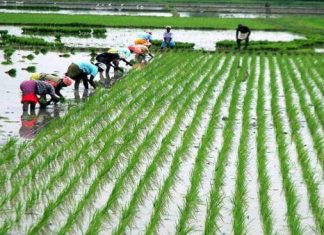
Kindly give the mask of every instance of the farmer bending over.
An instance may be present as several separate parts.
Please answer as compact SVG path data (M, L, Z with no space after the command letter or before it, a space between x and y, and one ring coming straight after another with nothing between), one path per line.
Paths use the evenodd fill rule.
M106 70L106 65L102 63L98 63L94 64L87 62L75 62L77 63L73 63L69 66L67 71L65 75L76 81L75 82L74 87L77 91L79 89L79 85L82 79L82 81L85 89L89 89L89 87L88 82L94 88L96 88L94 81L95 76L99 73L100 73L100 79L103 80L103 71ZM88 79L88 75L90 75L90 79Z
M134 41L134 44L137 45L144 45L148 47L150 47L152 43L153 38L152 36L152 32L145 32L139 35L138 36Z
M20 84L20 88L22 92L22 97L21 102L23 105L23 111L28 111L29 107L31 111L35 111L35 107L38 102L40 103L41 107L45 107L51 103L51 101L55 102L55 103L59 102L59 97L56 96L55 93L53 86L46 82L42 81L29 80L25 80ZM46 97L47 94L51 96L51 100L47 102ZM36 97L40 95L40 98Z
M106 78L107 78L109 82L110 80L109 72L111 67L115 68L114 69L115 77L119 69L119 61L123 61L127 64L126 65L132 66L132 64L126 60L131 54L130 50L126 48L111 48L106 52L98 55L96 58L97 61L106 65Z
M56 95L57 95L63 99L64 99L63 95L60 92L63 87L65 87L70 86L73 82L69 77L65 76L61 78L60 77L49 74L43 73L32 73L31 76L30 80L39 80L47 82L53 86L55 90Z
M133 46L129 46L128 48L131 52L135 54L135 58L138 63L144 63L146 55L148 55L152 58L151 59L155 56L152 55L147 47L143 45L131 45Z
M163 49L167 47L174 48L175 46L175 42L173 40L173 33L171 33L171 26L166 26L166 31L163 35L163 41L161 47L161 49Z
M237 45L237 49L240 50L241 45L241 41L244 40L245 40L245 45L244 49L246 49L249 43L249 37L251 33L250 29L248 27L241 24L239 24L236 30L236 37Z

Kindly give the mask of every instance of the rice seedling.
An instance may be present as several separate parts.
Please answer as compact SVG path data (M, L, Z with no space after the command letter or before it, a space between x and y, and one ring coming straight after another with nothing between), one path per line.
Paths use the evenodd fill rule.
M53 183L57 183L57 177L61 177L64 176L64 171L65 173L68 166L69 166L71 162L65 162L64 165L64 167L57 173L55 177L51 178L51 179L47 185L46 188L48 189L42 189L42 191L44 191L49 190L52 186ZM76 159L81 160L78 158L82 155L79 155L84 151L78 151L80 152L76 155L77 156L72 158L72 161L75 161ZM108 131L110 126L107 126L102 133L104 133ZM121 119L117 119L115 120L119 120ZM86 146L84 146L85 148L86 150ZM80 150L84 150L83 148ZM101 136L102 138L102 135L98 135ZM134 116L136 116L135 113ZM99 154L98 157L100 156ZM165 82L167 82L166 80Z
M285 134L285 130L284 126L282 122L282 117L279 109L278 86L277 88L276 73L274 59L271 55L269 59L271 81L271 85L270 87L272 96L271 99L271 111L276 133L277 147L278 155L280 163L280 167L284 189L286 197L287 203L287 219L290 231L295 234L302 234L301 220L300 216L297 211L298 203L298 197L296 193L295 185L294 185L290 175L289 158L286 139Z
M118 229L113 233L119 234L124 229L126 224L124 222L124 224L119 226ZM187 91L189 90L185 88L182 92L181 98L184 95L188 95L191 93ZM196 73L199 73L199 71L204 71L203 67L205 67L210 65L206 64L202 67L200 67L197 71L196 69ZM180 102L177 102L178 105L176 107L174 106L170 106L170 109L179 108L179 104L180 106L182 105L178 103ZM171 110L168 110L167 113L169 115L173 113ZM185 101L184 99L183 99L181 101L186 103L187 104L192 102ZM143 184L147 178L147 176L144 176L143 180ZM122 220L124 221L128 221L131 218L129 217L128 216L128 220L124 220L123 218L125 218L122 216ZM195 73L189 76L195 77ZM139 157L140 157L140 152L136 155ZM184 112L180 112L182 115L186 113ZM205 81L208 77L206 74L205 79ZM134 204L130 203L131 206L135 206ZM175 128L179 128L180 127L172 126ZM168 134L165 138L169 138ZM192 97L189 96L188 98L190 97L192 100ZM170 133L171 133L173 129L169 132ZM125 173L128 172L126 169ZM184 108L187 106L182 106ZM162 149L161 147L159 151ZM178 123L180 122L175 121ZM133 210L134 212L134 209L130 209ZM211 72L207 73L208 74ZM162 126L162 121L161 124ZM157 133L159 132L158 130ZM148 171L151 172L153 171ZM210 69L209 71L211 71ZM155 157L154 159L156 159ZM152 166L151 164L150 166ZM154 163L154 160L153 161Z
M75 27L43 27L39 26L37 27L22 27L23 33L26 34L33 34L51 35L55 34L66 35L89 36L94 35L98 36L103 35L107 32L105 28L95 28Z
M233 215L234 219L233 224L233 228L234 234L242 234L246 233L246 216L245 214L247 201L246 198L246 173L247 163L249 156L248 143L249 145L249 137L251 133L250 122L251 103L253 96L253 84L255 79L256 65L256 58L255 53L252 57L251 65L250 66L251 70L248 79L246 95L243 102L243 112L242 131L240 139L240 144L238 150L238 157L236 179L235 192L233 200Z
M290 92L286 92L286 107L290 107L286 109L289 118L289 122L292 133L292 137L296 144L297 153L298 159L301 166L304 179L308 189L309 197L310 204L315 217L316 222L319 227L319 231L324 232L324 222L322 214L323 210L323 206L320 205L320 199L318 189L318 183L314 176L313 170L310 165L308 152L305 146L300 130L301 129L299 121L297 118L298 116L298 111L296 107L293 102L293 98ZM293 75L291 66L287 67L287 57L283 57L279 62L280 68L281 66L281 71L286 78L297 79ZM290 91L292 88L290 83L288 79L282 79L283 85L286 91Z
M27 58L28 60L32 60L36 57L32 54L28 54L27 56L23 56L23 58Z
M16 77L16 73L17 73L16 69L13 68L5 72L6 73L11 77Z
M25 68L22 68L22 70L25 70L31 73L34 73L36 71L36 67L34 66L29 66Z
M121 188L122 182L118 182L120 183L116 183L116 186L113 191L111 196L106 205L110 205L117 199L116 194L120 193ZM124 179L134 166L136 163L138 159L133 157L132 160L132 164L128 164L129 168L127 168L124 172L124 173L120 179L120 181L123 181ZM153 141L148 137L154 134L148 134L145 139L144 141L138 148L139 151L141 151L146 147L147 143L146 141ZM161 122L159 126L159 124L156 124L161 128L162 123L165 121L166 117L160 118ZM114 159L118 159L116 157L121 154L117 150L116 154L112 157ZM153 133L160 132L159 128L158 130L154 129ZM158 105L158 110L151 110L155 112L156 112L161 109ZM88 229L93 229L93 227L98 228L98 226L92 226ZM168 112L167 110L165 115L170 115L170 114L169 110ZM171 97L169 93L164 96L166 97ZM158 101L159 105L162 105L164 104ZM136 128L139 130L142 128L140 126ZM135 153L135 156L139 157L140 155ZM100 223L100 221L98 223L98 221L93 223L93 224L97 223L96 224ZM171 89L170 93L175 93ZM123 146L121 146L120 150L123 150ZM95 218L99 218L98 220L100 219L100 215ZM105 212L108 208L108 206L104 210ZM149 115L153 115L152 111ZM107 172L108 168L103 172ZM182 80L179 78L177 79L180 79L178 82ZM143 146L142 149L140 146ZM106 166L109 167L109 164ZM153 116L149 117L152 118L152 117ZM118 184L119 187L117 187ZM129 138L132 139L134 138Z
M233 130L234 126L234 121L236 116L237 110L237 104L239 96L239 90L244 73L244 69L240 69L238 77L236 77L237 70L239 65L239 55L237 61L233 67L229 76L229 80L236 78L232 92L232 99L230 103L229 112L229 116L225 125L224 130L228 130L223 132L223 139L224 139L222 147L218 155L217 161L215 165L215 169L214 180L210 194L210 199L208 207L206 216L204 232L212 234L216 232L217 228L216 218L219 214L222 198L220 190L223 180L224 171L227 158L227 156L231 148L230 148L234 134ZM246 54L243 58L243 66L240 67L246 68L247 62L247 57Z
M99 88L85 103L74 105L63 118L55 120L34 139L23 143L11 140L0 149L0 234L20 233L25 234L86 234L168 233L173 234L200 233L213 234L226 230L236 234L253 233L252 223L260 223L264 234L272 234L278 231L278 225L289 225L282 229L293 234L323 233L323 179L319 177L323 172L323 131L321 98L324 73L322 57L313 55L261 54L208 53L176 51L158 55L151 63L140 70L132 70L110 90ZM283 208L273 205L272 190L282 190ZM249 166L255 152L256 180L250 181ZM251 223L250 209L257 208L261 218ZM247 185L252 184L259 199L251 200ZM281 222L276 218L277 213L287 221ZM277 168L270 163L276 159ZM309 217L304 219L303 209ZM256 114L256 124L252 126L254 118ZM230 210L223 214L228 205Z
M263 229L264 233L269 235L273 233L273 222L270 202L269 185L269 174L266 170L267 161L266 158L266 145L265 147L266 139L266 134L265 132L266 126L264 109L265 109L264 79L265 61L263 53L260 57L260 72L258 86L257 112L257 158L258 173L259 191L260 214L261 214Z

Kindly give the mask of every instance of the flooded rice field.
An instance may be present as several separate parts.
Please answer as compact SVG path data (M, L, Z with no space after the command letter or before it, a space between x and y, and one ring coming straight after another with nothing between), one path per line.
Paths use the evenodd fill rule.
M20 102L21 94L19 87L21 82L30 78L30 73L25 70L28 66L35 66L37 72L49 73L63 76L70 64L74 61L90 61L90 57L89 53L83 53L79 52L75 54L70 54L69 58L61 57L62 53L52 52L35 54L35 51L20 50L16 50L11 58L13 65L4 65L0 64L0 81L2 85L0 88L1 97L0 102L0 144L3 144L9 137L13 136L25 138L29 139L34 137L50 120L65 115L69 108L84 100L93 93L93 89L83 90L83 86L81 84L79 92L74 92L73 85L70 87L63 88L62 93L67 99L66 102L55 105L51 105L45 110L36 109L36 113L27 115L23 115L22 106ZM5 72L13 68L17 70L16 77L11 77ZM28 60L26 56L33 54L35 58L32 60ZM3 58L3 50L0 50L0 58Z
M97 37L82 38L71 36L61 36L61 40L66 46L77 47L90 47L97 48L120 47L124 47L132 44L137 35L142 32L141 29L121 28L106 28L107 32L105 38L95 38ZM195 43L194 49L200 49L212 51L216 49L218 41L227 40L235 40L235 30L195 30L173 29L174 39L177 42ZM292 41L296 39L304 39L303 36L287 32L259 31L252 31L250 38L250 41L257 41L261 40L274 42L281 41ZM0 30L8 30L9 34L19 36L24 35L20 26L0 26ZM162 40L164 31L164 29L148 29L153 33L153 39ZM47 41L52 42L55 40L55 36L46 36L34 35L32 36L40 37Z
M322 98L324 85L324 56L315 54L255 53L203 53L196 51L180 51L161 54L148 66L132 73L110 90L98 90L81 108L71 111L63 118L64 122L53 125L34 141L27 144L9 143L3 151L0 167L0 231L4 234L192 234L298 234L322 235L324 231L323 211L324 207L324 143L324 109ZM53 63L67 63L58 59L53 53ZM20 58L23 53L19 51L15 57ZM80 59L88 55L80 53Z
M43 14L52 14L83 15L106 15L127 16L147 16L168 17L172 17L172 13L168 12L158 11L142 11L138 10L138 11L116 10L114 11L110 10L67 10L69 9L63 10L38 10L8 9L0 9L1 14L2 13L31 13L36 14L34 13Z

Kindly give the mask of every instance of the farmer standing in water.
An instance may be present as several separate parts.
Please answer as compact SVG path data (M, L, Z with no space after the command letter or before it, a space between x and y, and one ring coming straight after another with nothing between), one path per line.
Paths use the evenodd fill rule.
M246 49L249 43L249 37L251 33L250 29L248 27L241 24L239 24L236 30L236 37L237 45L237 49L240 50L241 45L241 41L245 40L245 45L244 49Z

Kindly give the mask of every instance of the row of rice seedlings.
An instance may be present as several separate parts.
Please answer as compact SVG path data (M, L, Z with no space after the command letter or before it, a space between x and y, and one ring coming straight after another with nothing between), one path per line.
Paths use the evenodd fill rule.
M265 97L264 90L265 84L264 80L265 74L265 59L263 53L260 57L260 70L258 86L257 111L257 140L256 138L257 145L257 158L258 176L259 190L258 197L259 195L260 212L262 220L263 232L268 235L273 234L273 223L272 212L270 202L270 196L269 189L270 181L269 176L266 169L267 164L267 160L266 151L267 148L265 144L267 140L265 131L266 127L265 115L264 111L265 107Z
M316 85L317 89L321 91L322 94L324 94L324 70L322 67L322 66L318 59L314 61L314 56L303 56L303 64L310 75L311 77L311 81ZM311 67L308 67L309 66Z
M251 106L253 95L253 85L255 80L256 72L256 56L254 53L252 56L250 75L247 85L247 89L243 104L242 130L240 140L240 144L238 150L238 157L236 179L236 186L233 202L233 214L234 218L233 225L233 230L235 234L242 234L246 233L246 206L247 202L246 195L247 191L246 186L246 172L247 164L249 156L249 140L251 133L250 119L251 115Z
M92 35L90 34L99 35L103 35L106 33L106 29L104 28L94 28L74 27L22 27L22 29L23 33L28 34L42 33L43 34L50 34L57 33L71 35Z
M313 170L310 165L309 161L309 156L307 148L305 148L304 142L300 130L300 123L297 117L299 112L293 102L293 98L291 92L292 86L288 79L289 78L292 80L298 79L294 75L291 66L287 66L287 57L283 56L279 61L279 65L282 73L286 79L282 79L283 85L285 89L286 112L288 113L290 127L292 131L292 137L296 145L298 156L299 163L301 166L303 177L305 181L308 190L309 202L317 224L320 233L324 233L324 217L323 215L324 209L319 196L318 181L315 179Z
M272 55L270 55L269 61L271 82L270 87L272 96L271 97L271 111L275 129L276 135L277 145L277 149L280 165L281 174L283 183L283 186L287 204L287 220L290 231L293 234L302 234L301 220L300 216L297 211L298 203L298 196L296 192L295 186L292 179L290 175L289 156L287 148L287 142L279 106L278 90L276 78L275 63Z
M125 98L129 93L129 83L131 83L139 88L143 86L143 81L148 79L146 77L140 76L140 74L133 71L132 70L127 78L127 83L121 81L118 85L119 87L123 86L124 89L114 89L109 92L110 98L108 104L105 99L104 99L107 95L105 91L99 91L100 94L96 95L96 98L90 99L84 104L84 108L81 113L78 107L73 109L69 111L69 115L65 116L62 121L69 125L74 126L70 124L77 122L81 122L82 119L86 118L90 118L94 119L97 115L93 115L102 112L102 109L96 110L89 109L88 107L91 107L99 101L101 106L105 105L110 105L115 104L122 105ZM60 142L60 139L66 138L65 135L71 133L69 128L57 128L57 125L50 125L47 129L48 131L40 133L36 138L33 143L32 147L35 152L32 154L36 155L40 155L38 154L45 151L43 150L48 147L42 143L44 142L39 140L46 138L51 145L54 145L58 142ZM167 63L169 58L166 56L161 59L162 64L156 62L160 60L154 60L151 66L156 68L163 67L163 61ZM78 125L74 130L76 133L81 129ZM53 132L58 134L53 136ZM40 149L36 147L39 145ZM145 71L151 71L150 69Z
M125 164L127 166L125 170L119 176L109 197L107 204L110 205L118 199L118 193L123 190L124 181L126 177L131 171L139 161L141 156L141 152L150 147L149 143L153 141L154 144L154 135L158 135L161 131L165 123L168 119L171 113L170 111L171 103L179 103L181 97L183 100L183 92L177 94L176 90L182 87L181 83L185 81L188 82L186 86L193 83L196 80L188 78L189 82L182 79L178 75L178 83L174 85L172 89L164 95L164 100L156 102L154 108L147 117L148 120L156 116L157 112L161 112L162 107L166 105L165 103L169 103L169 107L160 118L158 123L151 132L146 135L144 140L133 155L129 162ZM96 192L95 188L100 184L103 179L102 177L98 177L103 173L99 172L93 183L88 191L80 201L74 211L70 213L70 215L64 227L60 230L59 234L65 234L70 228L73 224L73 222L82 211L84 206L92 197L92 195L87 193L92 193ZM132 146L131 143L125 143L119 147L112 157L112 159L118 159L118 156L122 155L123 151L127 151L127 145ZM107 174L109 169L104 169L103 167L102 171ZM137 139L135 135L134 137L128 139ZM187 77L188 72L183 74ZM136 129L140 131L141 126ZM137 132L133 131L132 135ZM100 212L96 213L96 217L97 216ZM175 99L176 100L171 101L170 99ZM175 98L172 97L176 96Z
M199 202L199 197L198 193L199 187L201 183L204 166L210 145L213 140L215 136L215 131L219 118L221 107L225 97L223 93L218 96L216 101L212 109L211 117L206 130L202 138L199 150L196 157L193 171L191 173L191 184L189 188L185 197L184 207L180 211L181 216L177 224L177 233L183 233L195 230L188 226L189 219L193 217ZM219 77L223 75L228 66L229 62L228 57L219 73L214 75L215 77Z
M299 103L304 114L306 118L307 125L311 134L314 148L315 149L317 153L317 157L319 161L323 171L324 173L324 151L323 132L319 131L318 127L320 124L318 120L314 115L314 112L311 112L311 111L306 98L307 91L303 84L302 83L299 78L295 78L297 79L292 79L293 84L298 94L299 98ZM301 77L306 77L308 78L312 76L304 70L306 70L300 59L294 58L294 62L298 68Z
M134 74L138 76L131 76L135 73L130 72L132 73L127 77L128 83L122 81L117 85L121 86L123 84L124 89L118 90L120 89L115 89L109 92L110 97L108 104L105 99L99 98L102 97L106 98L106 95L104 91L100 91L100 93L95 98L91 99L85 104L81 115L79 107L74 111L76 112L70 111L74 113L68 115L61 120L67 124L62 128L57 128L57 125L53 124L48 128L49 130L45 133L57 133L57 135L53 135L45 140L45 145L43 139L41 142L42 137L42 133L37 137L32 146L34 151L31 154L29 153L30 158L24 158L13 171L13 176L21 170L28 164L30 164L31 159L35 159L37 157L42 160L43 158L40 153L44 153L45 149L49 146L56 145L56 143L61 142L60 140L67 140L65 135L73 135L72 138L74 142L75 137L81 130L88 129L94 124L90 122L86 124L84 128L77 126L72 132L71 128L74 127L72 124L76 122L81 124L83 119L98 119L97 116L99 116L103 109L95 110L91 108L94 104L97 104L101 106L108 105L107 110L115 110L109 105L114 105L113 107L122 106L124 102L126 95L130 95L129 94L129 83L137 82L132 85L139 87L143 87L143 82L147 80L145 76L141 77L139 73ZM70 128L64 128L68 126L73 126ZM63 145L60 145L60 150L62 149ZM154 64L159 65L159 62ZM138 90L140 93L141 91L139 88ZM98 100L101 102L98 104ZM168 60L164 61L167 62Z
M323 85L321 84L317 85L317 83L313 84L314 80L315 81L319 79L312 73L312 69L314 65L310 63L307 63L307 60L303 60L303 63L307 64L307 66L311 66L305 70L300 70L302 82L303 82L303 86L307 89L306 90L310 97L311 101L314 106L314 110L317 117L320 122L321 126L324 131L324 113L321 96L324 94ZM315 89L319 89L321 93L320 96L316 94Z
M103 130L107 131L105 132L108 132L109 128L109 126ZM80 151L78 155L77 153L76 156L80 155ZM77 157L74 159L79 159ZM55 182L54 180L53 182ZM126 115L125 114L125 116L126 116ZM108 128L108 129L107 130L107 128ZM98 142L98 139L97 140ZM82 155L81 154L81 156L82 156ZM60 175L60 174L59 173L59 175Z
M191 103L192 106L193 101L192 99L190 103L187 99L191 96L192 93L195 94L200 91L201 92L202 88L201 90L202 85L204 85L206 90L207 85L208 85L207 81L210 82L210 75L212 74L213 70L212 68L218 63L220 58L219 57L214 57L213 60L208 60L207 64L201 67L197 68L195 68L195 72L194 73L190 72L194 70L192 69L194 68L188 69L191 74L191 76L195 77L199 77L199 74L202 74L203 79L200 83L199 88L197 88L197 92L193 91L190 91L193 89L189 87L184 88L182 96L185 97L189 97L185 99L184 100L183 98L181 103L179 102L175 105L170 106L171 111L172 109L172 114L177 113L178 115L180 107L187 108L189 107L183 105L184 102L186 104ZM118 226L119 227L114 230L114 233L119 233L124 230L127 225L126 221L129 221L123 219L125 215L125 210L123 209L121 217L123 224ZM182 122L177 121L175 122L179 125L177 126L172 125L174 126L172 128L166 136L167 137L169 138L169 134L170 132L174 132L173 130L179 128L181 123ZM154 158L150 165L147 169L153 164L153 166L157 167L155 162L159 159L155 157ZM147 179L145 177L147 170L142 179L143 184ZM131 206L135 207L138 206L132 203L131 203ZM158 149L157 154L161 151L162 145L159 150ZM185 114L182 111L181 114ZM158 156L160 155L156 155L154 156ZM136 190L134 191L137 191L137 187ZM193 99L193 97L190 98Z
M191 123L189 127L185 130L182 141L181 145L177 149L173 156L173 159L170 168L169 173L165 180L163 185L160 189L157 197L154 203L154 209L151 215L150 220L147 226L146 231L147 234L151 234L155 233L158 225L160 221L161 216L164 212L167 205L167 201L169 196L170 190L176 178L177 172L181 165L181 158L186 152L189 148L192 141L199 125L199 121L204 111L208 104L208 100L213 89L210 87L204 94L204 96L197 108L195 114ZM226 80L223 90L224 93L227 92L231 84L231 80ZM237 57L234 63L234 68L236 64L237 66L238 59Z
M140 115L139 114L144 112L142 111L144 110L140 109L138 111L133 113L128 120L131 122L134 121L133 119ZM145 97L147 101L153 98L152 96L156 95L155 89L150 91L152 92L150 96ZM108 163L112 163L111 165L116 162L117 158L118 160L117 156L113 158L106 162L108 165ZM125 125L123 129L119 132L122 133L122 130L126 135L127 133L125 132L129 131L128 129L129 125ZM94 161L99 158L102 154L101 153L105 154L102 152L97 155L97 158L91 160L89 163L92 165ZM134 127L137 128L137 132L141 129L141 125L137 125L139 126ZM161 87L163 87L167 81L168 80L164 81L163 82ZM89 165L86 165L85 169L89 169ZM150 119L150 118L146 118L145 121L151 120ZM134 134L135 136L136 131L134 130L132 134ZM84 170L86 171L80 171L85 173L88 171ZM149 123L147 123L143 121L146 125ZM130 141L133 138L129 138ZM159 89L161 93L161 88ZM170 93L167 95L170 96ZM142 125L146 126L143 123ZM118 132L117 130L116 135ZM141 107L146 107L144 106L143 106ZM112 143L112 142L113 141L109 142ZM38 225L34 226L37 227L37 226ZM105 149L104 147L103 149ZM84 150L83 152L85 152ZM106 171L105 173L107 173Z
M49 163L51 159L55 159L57 157L55 156L60 156L63 152L67 150L66 146L67 145L74 142L73 140L77 137L81 137L85 135L85 133L81 131L82 132L76 132L76 133L71 140L70 142L66 141L66 145L65 145L61 146L61 147L58 152L55 152L49 156L48 155L47 157L44 164L40 164L38 163L36 168L33 168L34 171L33 172L31 177L28 177L29 180L25 183L27 183L33 179L34 179L38 168L41 169ZM109 114L102 112L102 114L100 115L98 114L94 121L89 123L90 124L84 126L86 127L82 129L84 130L85 129L86 130L93 126L99 119L108 115L110 115ZM30 164L30 158L27 162L27 159L24 163L25 165ZM24 186L27 184L21 184L21 179L20 179L16 181L19 182L20 185ZM18 171L19 167L13 171L12 178L14 175L14 173ZM110 106L109 109L105 109L105 111L109 110L113 110ZM116 102L115 105L116 106L120 105L120 103ZM34 156L40 152L36 151ZM18 164L22 167L21 168L22 170L23 166L22 164ZM71 147L73 147L74 149L73 143ZM92 105L92 109L93 111L93 107ZM54 157L50 157L50 156L52 156ZM86 108L85 111L87 110ZM99 109L102 110L104 109ZM90 112L89 115L91 114Z
M243 58L243 62L241 66L237 68L238 64L233 64L235 65L232 69L228 79L232 79L236 78L233 90L231 96L232 98L230 103L229 112L229 116L226 122L223 133L223 144L221 149L218 154L217 161L215 165L214 176L212 187L210 192L209 203L206 216L205 223L204 233L211 234L215 234L218 228L218 224L216 222L216 218L218 217L221 206L222 197L221 194L221 190L220 190L224 180L224 175L225 167L231 147L234 135L234 129L235 120L238 109L238 103L240 92L240 87L244 76L246 71L248 60L247 54L245 54ZM237 69L240 68L240 70L237 77Z
M64 44L57 42L56 43L48 42L41 38L33 37L26 37L16 36L7 34L5 35L1 35L1 38L4 44L14 46L12 45L27 46L35 46L54 47L58 47L62 48L64 45Z
M138 204L144 199L145 191L150 187L157 172L157 169L164 165L164 163L166 160L165 156L167 155L170 150L171 144L177 136L181 126L182 120L186 116L187 110L190 106L190 98L185 104L180 106L176 104L175 105L179 106L176 108L181 108L177 113L176 119L172 128L168 133L163 139L159 151L154 156L154 158L150 165L146 169L144 174L141 178L127 206L123 209L121 219L118 226L114 231L115 234L120 234L125 232L126 226L129 226L133 219L135 215ZM213 77L219 77L225 72L226 66L230 59L228 54L221 68ZM190 94L191 98L198 95L200 90L201 89L195 91ZM212 79L215 83L220 80ZM212 65L216 64L213 61ZM209 75L206 76L209 77ZM215 84L212 85L215 86Z
M59 174L56 175L62 176L62 171L59 171ZM55 182L57 180L51 180L53 181L49 181L51 182ZM68 164L68 163L64 165L66 166L70 165ZM56 179L55 176L54 179ZM48 185L47 187L49 187ZM33 195L35 195L34 193ZM31 198L33 198L32 196ZM35 191L34 190L34 192L35 192Z

